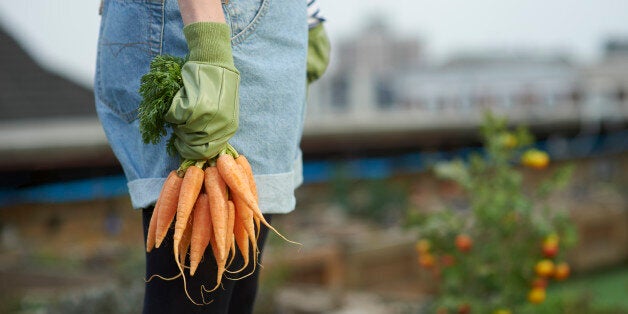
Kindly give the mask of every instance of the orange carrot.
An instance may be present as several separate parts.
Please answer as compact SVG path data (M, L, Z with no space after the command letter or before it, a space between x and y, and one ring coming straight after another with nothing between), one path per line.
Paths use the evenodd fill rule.
M241 254L243 258L243 264L241 268L232 273L238 273L245 269L248 265L249 261L249 237L243 223L238 219L236 219L234 225L234 238L237 245L238 249ZM238 215L236 209L236 218Z
M185 229L188 224L189 217L191 213L202 186L204 173L202 169L192 164L186 171L181 186L177 207L174 236L174 253L175 259L178 259L179 253L179 245Z
M174 246L175 252L175 261L180 271L179 275L183 278L184 291L186 295L191 302L196 305L202 305L192 299L188 292L187 288L187 284L186 277L182 268L185 267L186 255L191 242L191 237L193 226L193 216L191 216L188 223L186 223L183 233L180 239L179 244ZM169 280L177 278L176 276L171 278L166 278ZM177 250L179 251L177 256ZM202 303L205 303L204 299Z
M252 168L248 160L244 155L240 154L237 158L235 158L236 163L241 166L245 173L248 180L249 185L250 189L254 196L257 202L258 200L258 194L256 184L253 173Z
M226 264L225 268L228 268L235 259L237 252L234 235L232 234L230 237L231 246L230 247L229 254L231 255L231 259Z
M256 245L255 233L253 217L254 217L253 212L248 206L248 204L236 195L233 197L233 201L237 209L236 212L236 219L241 223L245 230L247 234L249 240L254 248Z
M238 273L246 269L248 265L249 255L251 252L253 255L253 267L249 273L237 278L226 277L231 280L239 280L247 277L253 274L255 271L258 256L257 237L255 233L253 219L253 213L242 200L234 199L236 204L237 221L241 224L244 231L244 235L239 234L238 244L245 250L240 250L244 257L244 264L239 270L229 273ZM251 243L250 252L248 247L249 243ZM237 206L240 205L239 209Z
M233 272L234 273L238 273L245 269L249 262L249 247L251 247L254 253L257 249L257 243L255 235L255 228L253 222L253 213L239 197L234 196L233 201L236 211L236 217L233 231L234 237L244 261L242 268Z
M209 244L210 238L213 234L212 222L210 218L210 211L207 196L205 193L201 193L197 199L193 213L193 225L190 252L190 275L193 276L201 260L205 250Z
M155 230L155 247L159 248L173 220L176 213L178 200L183 179L177 175L176 171L171 171L164 184L159 199L159 210L157 213L157 218Z
M216 242L216 238L212 236L210 239L210 243L214 257L216 258L217 270L217 275L216 284L213 289L208 290L203 286L201 287L202 291L211 292L215 290L219 287L221 283L222 277L225 271L225 264L226 258L222 260L221 260L217 257L218 255L218 246Z
M156 233L157 219L159 211L159 201L158 199L157 203L154 208L149 225L148 232L147 231L146 251L149 252L154 248L155 244L156 237Z
M226 247L229 217L228 200L228 193L227 186L218 173L218 169L214 166L210 166L205 169L204 185L208 200L210 215L212 222L213 230L213 234L210 239L210 243L217 266L217 273L216 286L209 291L202 286L202 290L208 292L216 290L220 286L223 274L226 268L227 252Z
M249 183L244 170L237 164L232 156L228 154L221 154L217 160L217 167L221 176L229 187L231 192L242 199L253 212L255 218L260 220L265 225L283 239L288 242L301 245L300 243L289 240L281 234L265 220L260 210L253 194L250 189Z
M207 195L209 206L211 219L213 224L213 238L215 239L216 247L215 257L217 261L226 260L227 251L226 247L226 243L228 228L228 197L226 184L221 178L216 167L209 166L205 169L204 184Z
M257 207L257 202L253 193L250 188L246 174L242 167L237 164L232 156L228 154L222 154L217 159L216 163L219 173L233 194L238 196L251 207Z
M226 242L225 251L230 251L234 246L234 234L233 236L234 231L235 215L236 217L235 211L235 207L234 203L230 200L228 202L228 218L227 231L226 236L227 234ZM231 259L227 264L226 268L230 265L233 260L234 260L235 254L231 254L232 258ZM233 253L236 250L232 250Z
M234 205L233 201L229 200L228 203L228 216L227 235L228 235L227 239L226 248L227 250L231 248L233 241L233 235L235 219L235 205Z
M185 229L181 238L181 240L179 244L179 263L183 265L185 265L186 257L189 246L190 247L192 232L193 220L193 216L188 220L190 220L186 225Z
M206 161L200 161L193 165L189 166L186 170L182 181L178 199L173 244L175 261L182 275L184 272L180 260L182 259L179 252L182 251L183 257L185 257L185 252L180 246L184 239L183 238L192 211L203 184L203 179L204 173L201 168ZM196 305L201 305L192 299L187 290L187 283L185 275L182 276L184 286L184 290L189 300ZM184 249L187 250L187 245Z
M252 168L248 160L244 155L240 154L235 160L237 164L241 166L247 178L249 185L250 189L259 205L259 198ZM254 220L257 232L255 237L258 238L260 230L260 219L255 216Z

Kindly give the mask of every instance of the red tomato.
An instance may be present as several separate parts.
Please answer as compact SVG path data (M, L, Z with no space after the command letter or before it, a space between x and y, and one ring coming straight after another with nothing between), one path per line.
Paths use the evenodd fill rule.
M462 252L466 252L470 251L473 245L473 243L472 238L465 234L461 234L456 237L455 242L457 248Z

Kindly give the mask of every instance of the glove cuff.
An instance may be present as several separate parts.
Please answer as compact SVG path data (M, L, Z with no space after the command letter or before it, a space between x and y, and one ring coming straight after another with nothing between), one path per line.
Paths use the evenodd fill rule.
M205 62L237 72L234 63L232 53L230 37L231 33L229 26L225 23L207 22L195 22L184 27L183 32L187 42L189 50L189 61Z

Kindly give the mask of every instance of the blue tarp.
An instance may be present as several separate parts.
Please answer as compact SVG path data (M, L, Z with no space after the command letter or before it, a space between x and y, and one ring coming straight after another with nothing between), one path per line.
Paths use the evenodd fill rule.
M126 184L126 178L122 175L100 177L73 181L48 184L33 187L8 189L0 190L0 206L23 203L56 203L108 198L127 194L128 190Z

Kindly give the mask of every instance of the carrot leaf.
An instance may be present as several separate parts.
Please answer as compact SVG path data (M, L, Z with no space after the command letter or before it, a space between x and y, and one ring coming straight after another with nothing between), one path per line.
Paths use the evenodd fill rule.
M164 120L164 116L170 106L175 95L183 85L181 74L181 69L185 61L185 59L169 55L158 55L151 61L149 72L142 77L139 92L142 97L138 110L138 115L140 126L140 130L144 143L156 144L160 142L162 137L167 134L166 127L168 123ZM169 154L176 150L169 149Z

